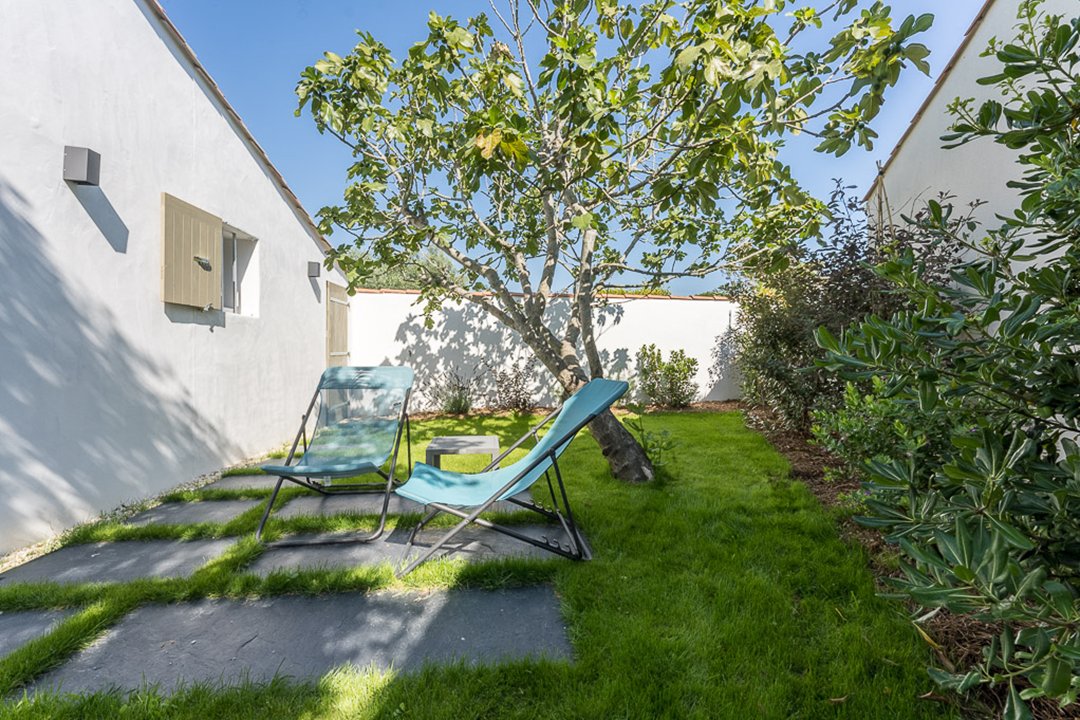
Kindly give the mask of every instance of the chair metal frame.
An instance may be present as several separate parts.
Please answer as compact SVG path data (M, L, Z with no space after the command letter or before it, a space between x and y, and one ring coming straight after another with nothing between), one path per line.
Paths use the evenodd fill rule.
M550 451L537 457L485 501L470 512L454 506L434 502L426 504L429 510L411 532L395 576L401 578L434 556L442 547L470 524L475 523L480 526L506 535L553 553L574 560L591 560L592 553L574 518L558 461L559 448L573 439L578 433L601 413L593 413L558 439ZM535 538L505 526L494 523L479 516L493 505L522 478L544 462L551 460L551 467L544 472L553 505L550 509L536 503L510 496L507 501L560 523L571 543L563 544L553 538ZM420 530L442 512L463 519L419 557L406 565L406 561L411 553L415 539ZM501 461L530 438L539 441L538 431L562 412L561 406L548 415L503 452L480 472L486 472L496 469ZM562 500L561 506L555 490L556 483ZM555 477L555 484L550 477L553 469Z
M355 483L335 485L329 482L320 482L314 478L324 477L328 480L348 475L304 476L279 475L255 534L255 539L266 547L293 547L340 544L365 543L379 539L385 530L391 492L395 487L404 483L395 480L395 473L403 432L405 436L407 462L410 473L412 468L411 435L408 411L411 388L407 388L405 392L398 418L398 425L394 440L394 446L388 473L377 467L373 472L386 480L385 486L381 483ZM265 544L262 540L262 535L284 481L290 482L325 496L384 492L384 498L379 525L373 533L360 537L334 538L312 541L279 541ZM302 418L301 423L284 464L290 465L302 440L305 455L308 449L306 427L317 403L321 403L321 393L325 389L320 386L316 390Z

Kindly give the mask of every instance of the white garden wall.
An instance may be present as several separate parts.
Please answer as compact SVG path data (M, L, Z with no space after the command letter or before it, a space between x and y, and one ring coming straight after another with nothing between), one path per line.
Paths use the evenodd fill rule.
M448 370L477 376L476 405L484 405L492 390L491 370L527 361L531 354L515 332L501 325L475 304L448 304L432 317L433 325L428 329L415 293L396 291L360 291L350 299L350 362L359 365L390 363L410 365L416 369L418 390L413 409L430 409L430 384ZM613 300L599 312L598 342L609 376L633 380L636 374L635 357L640 346L652 343L662 350L666 359L671 350L681 349L699 361L699 399L724 400L739 397L738 383L729 368L715 383L710 377L711 356L717 340L732 324L737 306L727 299L639 297ZM550 405L556 401L554 382L545 369L533 360L530 376L535 378L533 389L539 402ZM565 317L566 302L558 300L552 305L552 318Z
M142 497L283 443L292 433L325 362L324 278L308 279L306 263L323 259L321 248L264 164L149 5L140 0L7 0L0 11L0 552L35 541L129 499ZM196 205L257 238L257 317L199 311L161 303L161 193L165 191ZM102 154L100 188L65 184L61 171L64 145L86 146Z

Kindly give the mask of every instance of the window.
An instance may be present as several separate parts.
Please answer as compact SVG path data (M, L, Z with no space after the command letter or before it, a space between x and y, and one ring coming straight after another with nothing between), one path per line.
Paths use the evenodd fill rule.
M242 315L257 316L259 294L257 241L253 236L223 221L218 217L170 195L162 193L162 300L167 303L193 307L204 311L223 310Z
M258 294L256 264L257 239L225 222L222 233L222 307L226 310L237 314L253 316L257 314Z

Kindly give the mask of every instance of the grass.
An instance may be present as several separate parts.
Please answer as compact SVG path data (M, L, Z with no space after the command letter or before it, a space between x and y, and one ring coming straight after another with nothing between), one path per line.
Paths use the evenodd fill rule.
M552 582L560 596L575 652L575 663L524 662L481 668L459 666L433 667L407 676L344 667L309 685L281 680L232 688L199 685L168 696L149 688L132 696L104 693L83 697L41 695L0 706L0 715L22 718L131 717L459 718L464 717L551 718L920 718L956 716L955 709L918 698L933 687L925 671L930 652L898 607L876 596L864 552L839 540L833 521L802 485L789 480L787 463L759 436L745 429L738 414L653 414L650 427L669 431L679 446L670 456L663 483L629 487L612 480L594 442L584 435L567 451L563 465L578 515L595 551L592 563L520 560L469 565L455 560L428 564L402 582L394 580L389 566L332 571L279 572L262 579L243 570L262 550L248 537L187 579L70 587L45 585L0 587L0 609L71 606L83 608L51 633L0 661L0 694L5 695L87 643L138 604L220 596L238 597L398 588L495 587ZM434 434L481 433L512 437L525 428L530 418L431 419L413 424L414 458ZM465 466L482 458L453 458Z

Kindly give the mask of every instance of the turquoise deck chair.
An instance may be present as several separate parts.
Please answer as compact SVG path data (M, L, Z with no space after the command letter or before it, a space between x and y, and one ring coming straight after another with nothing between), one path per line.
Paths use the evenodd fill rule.
M402 564L408 558L417 533L438 514L444 512L463 519L422 555L397 572L398 577L402 577L433 556L440 548L468 525L474 523L571 559L588 560L592 554L575 523L557 459L581 429L606 410L628 390L627 382L596 378L583 386L558 409L549 415L505 451L480 473L466 474L449 471L422 463L417 464L406 482L394 490L397 494L427 506L427 512L410 534ZM553 539L545 541L481 518L480 514L502 499L561 523L569 541L568 546ZM541 477L546 477L554 509L549 509L517 496L533 485ZM499 462L532 436L537 443L522 459L505 468L498 468ZM541 438L537 432L553 419L552 425ZM551 478L552 470L559 490L558 498Z
M395 472L403 431L405 435L408 464L412 465L411 459L408 405L414 378L413 369L406 367L379 366L375 367L330 367L323 373L284 464L264 464L262 470L278 479L256 532L256 539L261 541L263 531L283 483L288 481L325 495L384 492L383 504L378 528L371 535L314 542L277 542L277 546L320 544L343 542L368 542L380 537L384 530L391 492L395 483ZM341 483L334 480L375 473L385 480L374 483ZM309 443L306 428L318 404L316 424ZM303 442L303 454L295 464L297 447ZM381 469L388 459L390 463L388 473Z

